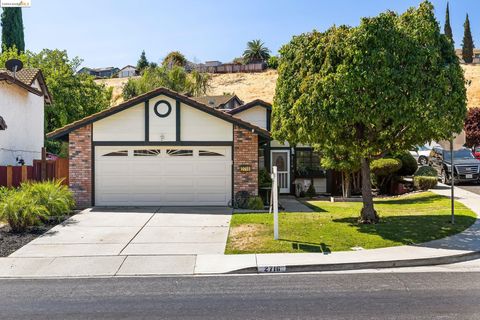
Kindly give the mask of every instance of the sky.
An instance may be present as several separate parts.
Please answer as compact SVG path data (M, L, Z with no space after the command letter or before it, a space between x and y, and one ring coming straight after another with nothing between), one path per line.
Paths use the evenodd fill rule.
M147 58L158 63L169 51L180 50L190 61L199 62L214 60L228 62L242 54L248 40L261 39L274 55L283 44L288 43L293 36L316 29L322 31L335 24L357 25L362 17L375 15L388 9L401 13L409 7L418 5L422 0L244 0L240 1L224 0L86 0L79 1L59 0L32 0L32 7L23 9L26 49L36 52L44 48L66 49L70 57L77 56L84 60L83 66L94 67L123 66L136 63L142 50L146 50ZM450 0L450 16L456 47L461 46L465 14L469 14L474 41L480 42L480 0ZM443 30L447 0L433 0L437 17Z

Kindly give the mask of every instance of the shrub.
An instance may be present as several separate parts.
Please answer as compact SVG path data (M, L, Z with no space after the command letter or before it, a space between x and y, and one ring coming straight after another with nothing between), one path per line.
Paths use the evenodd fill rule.
M415 189L420 190L426 190L434 188L437 184L437 177L427 176L415 176L413 180Z
M414 176L416 177L421 176L438 177L438 175L437 171L433 168L429 166L421 166L423 167L419 167L417 171L415 172Z
M69 215L75 204L72 192L71 192L67 186L63 185L61 180L57 180L55 181L33 182L25 183L21 185L21 190L27 193L36 203L45 207L49 216L54 217Z
M42 218L46 218L48 215L47 209L42 205L38 204L32 196L23 190L21 190L14 192L9 192L7 196L0 201L0 219L6 220L13 232L24 232L29 227L40 224Z
M382 158L371 162L370 167L372 174L372 183L379 189L382 194L386 194L391 191L391 187L392 179L396 172L400 170L402 166L402 162L400 160L393 158Z
M312 198L316 196L316 191L314 186L312 182L305 193L305 197L306 196L310 198Z
M256 196L249 198L247 208L253 210L260 210L264 209L264 206L263 201L260 197Z
M8 196L9 193L12 192L12 189L2 186L0 186L0 201L7 196Z
M274 56L272 56L268 59L267 63L268 67L272 69L277 69L279 64L278 57Z
M402 165L401 168L395 173L401 176L410 176L414 174L416 172L418 168L418 164L414 157L409 153L411 152L402 152L394 155L394 158L400 160Z
M272 180L269 172L265 169L261 169L260 171L259 169L259 187L263 187L263 188L272 186Z

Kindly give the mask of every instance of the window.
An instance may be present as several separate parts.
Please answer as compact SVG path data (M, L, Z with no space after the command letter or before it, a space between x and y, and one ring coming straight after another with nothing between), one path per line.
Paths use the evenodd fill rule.
M168 149L167 151L167 155L172 156L193 156L193 150L177 149Z
M140 150L134 150L134 156L158 156L161 154L161 150L159 149L142 149Z
M128 150L119 150L121 151L116 151L107 153L102 155L102 156L109 157L127 156L128 156Z
M259 148L258 153L258 166L259 170L264 169L265 167L265 149L261 148Z
M296 175L299 177L321 177L325 176L325 170L323 170L320 164L320 154L310 149L296 149L295 155L296 159Z
M223 157L226 155L217 152L205 150L199 150L199 155L200 157L205 156L212 156L219 157Z

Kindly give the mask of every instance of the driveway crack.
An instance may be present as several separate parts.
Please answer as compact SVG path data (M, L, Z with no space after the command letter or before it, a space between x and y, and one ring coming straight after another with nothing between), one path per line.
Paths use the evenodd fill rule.
M120 255L122 255L122 253L126 248L145 227L150 221L158 211L158 209L153 213L152 212L151 216L144 224L135 234L122 249L119 254Z

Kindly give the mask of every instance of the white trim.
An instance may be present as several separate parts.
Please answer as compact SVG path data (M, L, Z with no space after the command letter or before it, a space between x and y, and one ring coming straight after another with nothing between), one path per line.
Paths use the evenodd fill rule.
M283 153L281 152L287 153L287 171L278 171L279 176L278 183L278 184L280 188L280 193L287 194L285 193L290 193L291 177L290 159L291 155L291 150L289 149L274 149L270 151L270 168L273 168L273 153ZM287 184L286 185L286 187L282 188L282 184L285 185L282 181L281 174L285 174L287 175L286 180Z

